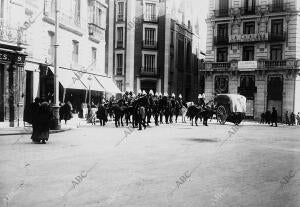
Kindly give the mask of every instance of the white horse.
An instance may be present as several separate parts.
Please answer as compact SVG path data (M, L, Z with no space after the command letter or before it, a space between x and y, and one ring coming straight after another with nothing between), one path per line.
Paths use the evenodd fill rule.
M180 111L180 115L182 116L182 123L186 123L186 119L184 118L186 118L187 108L192 105L194 105L194 102L187 102L187 107L183 106Z

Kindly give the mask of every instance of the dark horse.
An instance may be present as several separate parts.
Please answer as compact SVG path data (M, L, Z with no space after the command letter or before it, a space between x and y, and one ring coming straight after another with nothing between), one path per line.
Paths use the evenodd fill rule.
M196 126L198 126L197 122L198 118L202 117L203 119L203 125L208 126L207 123L208 118L212 116L214 112L213 111L211 108L212 107L206 106L202 107L194 105L192 105L188 107L187 113L187 117L189 117L191 122L192 127L193 125L193 121L195 118L195 122Z
M148 98L145 96L141 97L140 97L133 101L134 113L135 120L138 125L140 131L141 129L142 131L142 126L143 126L145 130L146 126L146 108L150 106L149 105Z
M109 107L109 111L112 111L115 117L114 118L115 122L115 126L117 127L124 126L123 122L124 112L124 106L125 108L124 100L121 99L117 102L110 103Z

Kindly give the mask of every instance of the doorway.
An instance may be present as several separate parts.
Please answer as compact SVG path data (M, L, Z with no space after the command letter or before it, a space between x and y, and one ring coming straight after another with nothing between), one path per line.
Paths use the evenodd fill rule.
M269 76L268 79L267 98L267 109L271 111L273 107L275 107L277 111L278 115L278 119L281 120L282 118L282 103L283 95L282 97L283 91L283 77L281 76Z

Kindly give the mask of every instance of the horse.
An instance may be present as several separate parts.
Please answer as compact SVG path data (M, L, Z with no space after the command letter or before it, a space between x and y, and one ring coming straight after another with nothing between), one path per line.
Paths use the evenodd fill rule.
M202 117L203 119L203 125L207 126L207 122L208 118L212 116L214 112L212 108L207 106L201 107L194 105L190 105L188 108L187 113L187 115L190 119L192 127L193 125L193 121L195 118L195 122L196 126L198 126L197 121L199 117Z

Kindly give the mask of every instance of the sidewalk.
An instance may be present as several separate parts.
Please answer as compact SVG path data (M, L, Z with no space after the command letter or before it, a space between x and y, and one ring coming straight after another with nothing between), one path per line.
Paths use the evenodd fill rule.
M0 136L19 135L31 134L32 132L32 127L30 124L26 123L25 127L23 122L22 122L19 127L8 127L9 123L0 123ZM75 129L82 125L85 125L86 123L87 122L83 119L81 119L76 116L73 117L75 118L73 118L67 122L67 126L64 122L63 120L61 123L61 129L59 130L50 130L50 134L64 132L70 130Z

